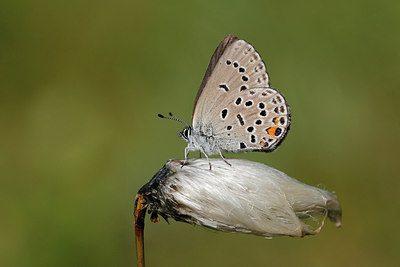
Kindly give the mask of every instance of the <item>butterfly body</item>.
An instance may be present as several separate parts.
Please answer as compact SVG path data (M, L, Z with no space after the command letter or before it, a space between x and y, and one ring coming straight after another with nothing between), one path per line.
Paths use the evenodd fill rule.
M212 155L217 154L221 152L220 148L222 144L218 144L212 129L210 125L204 127L196 127L195 131L192 127L187 127L178 135L183 139L188 142L188 147L187 145L185 156L190 151L200 151L206 155Z
M291 117L289 108L283 95L271 87L266 67L260 56L251 44L228 34L220 43L212 56L195 100L192 119L192 126L188 126L178 135L188 143L185 152L185 160L189 151L201 151L205 156L219 154L223 157L221 152L246 152L255 151L270 152L276 149L284 139L290 127Z

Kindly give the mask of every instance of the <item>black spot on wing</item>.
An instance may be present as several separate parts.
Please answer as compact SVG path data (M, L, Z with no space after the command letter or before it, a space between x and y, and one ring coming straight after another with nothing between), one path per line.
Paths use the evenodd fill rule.
M236 116L238 120L238 121L242 127L244 124L244 120L242 116L240 115L242 114L237 114L237 116Z
M225 90L227 93L229 90L229 89L227 85L225 84L221 84L220 83L219 88Z
M223 109L221 112L222 119L225 119L228 113L228 110L227 109Z

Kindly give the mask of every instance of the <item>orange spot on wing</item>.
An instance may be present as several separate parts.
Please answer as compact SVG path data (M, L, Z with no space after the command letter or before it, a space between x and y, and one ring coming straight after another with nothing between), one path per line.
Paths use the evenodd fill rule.
M272 136L276 136L275 133L275 132L277 128L278 127L271 127L267 129L268 134Z
M261 141L260 144L262 146L264 146L265 142L263 141Z
M279 120L278 116L277 118L276 116L273 121L276 125L278 124Z

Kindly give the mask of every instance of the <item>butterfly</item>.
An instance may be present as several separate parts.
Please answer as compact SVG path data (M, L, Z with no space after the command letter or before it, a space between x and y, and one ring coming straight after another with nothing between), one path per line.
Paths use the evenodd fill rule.
M186 141L188 145L185 149L185 164L189 151L199 151L208 159L208 155L219 154L228 164L221 152L249 152L253 151L270 152L274 151L284 139L290 127L291 120L290 109L283 95L275 89L270 87L270 82L266 67L261 57L250 43L229 34L220 43L212 56L196 96L194 106L192 118L192 126L170 113L170 117L166 117L160 114L158 116L179 121L186 125L182 132L178 132L178 136Z

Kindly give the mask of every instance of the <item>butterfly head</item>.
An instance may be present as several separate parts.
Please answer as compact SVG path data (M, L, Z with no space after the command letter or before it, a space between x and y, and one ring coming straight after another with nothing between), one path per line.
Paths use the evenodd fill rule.
M178 136L182 139L188 142L189 142L189 139L192 133L192 128L190 126L186 126L182 131L183 132L179 132L178 130Z

